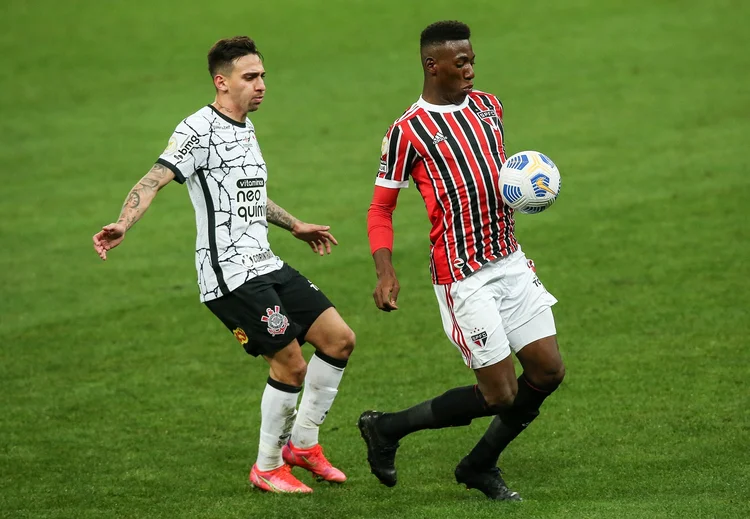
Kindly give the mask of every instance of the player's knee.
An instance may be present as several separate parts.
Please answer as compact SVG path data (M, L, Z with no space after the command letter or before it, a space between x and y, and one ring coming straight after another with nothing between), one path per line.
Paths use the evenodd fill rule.
M506 385L508 386L490 389L492 390L483 391L485 400L488 407L495 411L499 411L503 409L506 409L512 406L516 396L517 390L517 386L513 385Z
M563 381L566 373L564 364L560 363L556 370L550 374L550 380L553 385L554 383L555 388L559 386Z
M530 379L530 383L535 386L548 391L553 391L563 382L565 375L565 365L561 362L546 365L535 371Z
M307 365L303 358L298 361L296 361L285 366L285 372L283 376L288 380L283 380L281 381L298 387L303 385L307 371Z
M356 337L353 331L348 326L344 326L336 332L333 336L321 350L327 355L340 360L348 360L356 344Z
M354 332L347 325L345 333L343 333L341 350L342 358L348 359L352 352L356 344L356 336Z

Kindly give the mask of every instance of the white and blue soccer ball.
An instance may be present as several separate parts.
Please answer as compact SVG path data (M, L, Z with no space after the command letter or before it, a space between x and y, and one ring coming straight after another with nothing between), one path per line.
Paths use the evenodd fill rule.
M553 204L559 195L561 184L561 179L559 171L555 164L545 155L536 151L522 151L509 157L502 167L499 174L499 185L503 202L508 206L519 212L529 214L540 213Z

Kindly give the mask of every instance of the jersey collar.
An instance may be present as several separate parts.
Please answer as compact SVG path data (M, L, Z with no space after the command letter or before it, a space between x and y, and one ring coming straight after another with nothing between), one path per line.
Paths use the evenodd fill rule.
M207 105L215 114L227 122L235 126L245 128L246 126L245 122L241 123L240 123L228 117L215 108L213 105L209 104L210 105Z
M461 104L439 105L432 104L428 102L420 95L417 105L424 109L428 111L442 113L448 113L461 110L465 108L469 105L469 95L467 95L464 100Z

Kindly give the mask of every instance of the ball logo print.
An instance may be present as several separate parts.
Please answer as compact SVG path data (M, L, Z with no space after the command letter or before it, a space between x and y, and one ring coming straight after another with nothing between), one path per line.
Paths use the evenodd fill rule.
M550 179L548 176L542 173L538 173L531 178L532 185L535 193L537 197L542 197L546 196L545 193L551 193L553 196L557 194L549 187Z
M280 313L280 307L275 304L273 311L270 307L266 309L266 316L261 316L261 321L267 323L268 327L267 329L270 335L274 336L283 334L288 327L289 323L288 318L284 315Z

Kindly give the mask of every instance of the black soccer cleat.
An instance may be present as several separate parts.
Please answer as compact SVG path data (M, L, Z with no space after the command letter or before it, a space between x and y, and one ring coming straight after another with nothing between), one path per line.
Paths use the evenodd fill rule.
M384 413L370 410L362 413L358 421L358 425L362 437L367 445L368 461L372 472L378 479L383 484L389 487L395 486L397 482L397 474L395 466L395 456L399 443L387 439L377 430L377 420Z
M487 469L477 469L462 460L455 470L455 475L456 481L460 484L465 484L468 489L476 489L481 491L490 499L496 500L517 501L523 501L518 493L509 489L501 476L500 468L494 467Z

